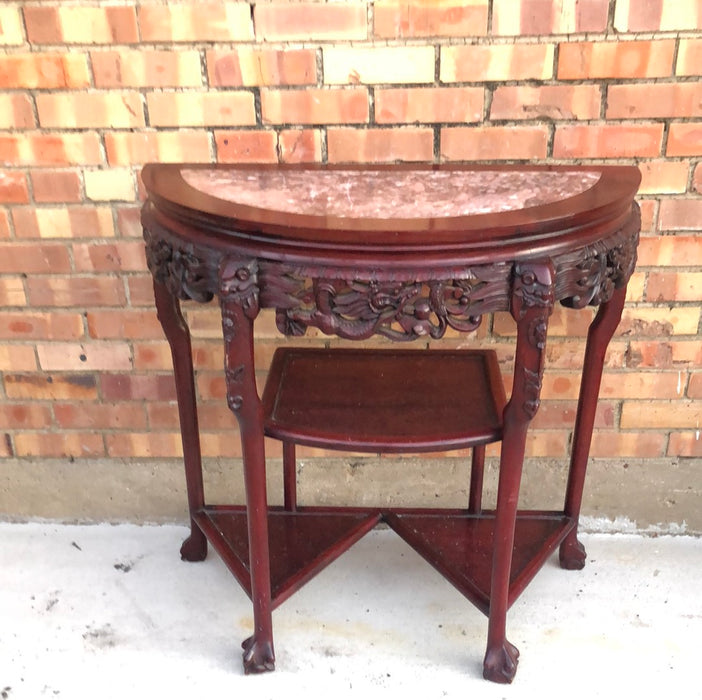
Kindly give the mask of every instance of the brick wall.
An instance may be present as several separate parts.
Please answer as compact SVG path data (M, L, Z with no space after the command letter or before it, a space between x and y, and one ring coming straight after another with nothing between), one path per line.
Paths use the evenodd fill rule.
M52 457L175 458L181 453L169 354L154 312L137 216L143 193L138 171L147 161L291 162L494 161L637 164L642 172L643 239L623 321L608 353L593 456L649 459L702 456L702 352L700 316L702 289L702 2L698 0L486 0L419 2L157 2L150 0L31 2L8 1L0 5L0 400L0 456L21 458ZM542 405L529 441L529 455L565 459L569 445L585 334L591 311L557 310L553 319ZM224 399L218 310L187 305L195 346L205 455L240 455ZM498 349L508 376L515 330L508 318L497 314L474 335ZM268 311L259 324L258 362L264 369L279 339ZM314 334L306 343L338 342ZM444 342L456 345L467 341L454 335ZM321 453L302 449L307 458Z

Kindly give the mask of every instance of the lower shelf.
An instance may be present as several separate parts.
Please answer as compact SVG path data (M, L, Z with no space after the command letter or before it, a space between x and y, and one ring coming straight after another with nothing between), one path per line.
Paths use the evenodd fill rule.
M401 511L385 513L375 510L312 509L293 512L271 509L268 518L272 602L274 607L278 606L383 520L415 550L485 614L489 613L494 522L494 512L472 515L461 512L421 511ZM513 603L575 525L575 521L560 512L520 512L517 518L510 582L509 605ZM195 520L209 541L248 594L252 595L249 565L246 508L233 506L211 506L197 512Z

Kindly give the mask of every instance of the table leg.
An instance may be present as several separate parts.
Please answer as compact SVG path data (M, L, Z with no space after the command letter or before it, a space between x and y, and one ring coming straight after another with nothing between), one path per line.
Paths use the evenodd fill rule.
M475 445L472 449L471 474L470 479L469 504L468 512L477 515L481 514L482 508L482 496L484 476L485 444Z
M228 405L238 419L241 435L247 509L249 562L255 633L242 644L245 673L256 673L274 670L274 655L272 629L272 615L265 464L263 410L256 386L253 353L253 313L242 306L242 300L235 295L221 297L225 350L225 372Z
M602 304L589 329L572 445L571 459L564 510L566 516L576 519L576 527L569 533L560 546L559 557L562 568L575 570L584 568L586 556L585 549L577 538L577 522L580 513L584 483L604 362L607 347L620 321L626 295L626 286L615 290L610 300Z
M547 336L548 320L554 301L553 286L554 274L550 262L534 262L516 267L512 298L512 314L517 323L517 341L513 385L510 399L504 410L503 428L494 534L487 648L482 672L486 679L500 683L510 683L516 672L519 654L518 649L506 639L506 616L509 605L509 589L519 491L528 425L538 410L543 371L543 352Z
M189 561L201 561L207 556L207 540L194 520L194 514L204 506L204 493L196 400L190 336L187 324L182 314L178 298L168 290L166 286L154 280L154 295L158 317L170 346L173 362L183 449L186 481L191 527L191 534L182 544L180 552L183 559Z

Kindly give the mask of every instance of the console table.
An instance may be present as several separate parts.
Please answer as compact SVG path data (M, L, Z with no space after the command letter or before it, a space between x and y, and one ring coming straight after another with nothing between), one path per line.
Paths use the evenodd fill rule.
M148 196L142 214L148 264L153 277L157 312L172 349L192 531L180 550L184 560L203 560L209 541L253 600L254 634L243 643L245 672L274 670L272 610L379 522L386 522L490 618L483 676L498 683L513 680L519 652L506 638L507 610L557 547L563 569L582 569L586 555L576 533L605 351L621 317L627 282L634 268L640 220L634 197L641 177L634 167L405 165L379 166L302 166L150 164L141 173ZM469 504L463 510L312 507L296 503L295 447L298 443L372 452L473 448ZM588 332L564 510L519 512L517 505L527 429L539 406L549 319L556 301L568 307L600 306ZM208 504L204 494L190 336L178 300L208 301L219 297L223 326L227 404L239 422L242 443L246 504ZM263 307L275 309L278 329L287 336L301 336L309 326L346 339L362 340L378 334L395 341L442 337L448 328L467 333L478 327L484 313L510 311L517 331L512 394L507 402L493 351L407 350L285 348L276 353L262 398L256 390L254 359L254 321ZM267 506L264 434L283 440L285 503L281 508ZM481 508L483 447L502 441L496 509Z

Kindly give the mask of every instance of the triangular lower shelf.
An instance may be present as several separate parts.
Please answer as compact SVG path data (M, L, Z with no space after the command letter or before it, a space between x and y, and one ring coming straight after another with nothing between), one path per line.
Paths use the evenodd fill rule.
M489 613L490 590L491 586L494 516L449 515L387 514L384 519L403 539L485 614ZM509 605L512 604L574 525L574 521L560 513L530 513L517 516L510 582Z
M268 516L272 603L275 608L372 529L380 521L380 514L376 511L369 513L294 513L270 510ZM251 589L246 510L242 508L206 508L196 513L196 522L250 597Z

